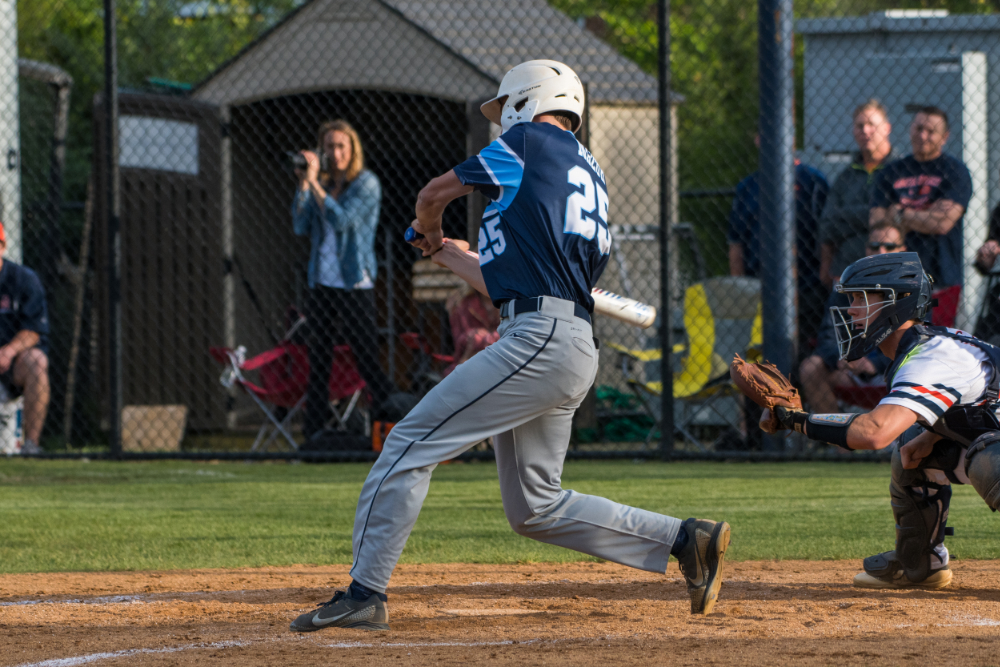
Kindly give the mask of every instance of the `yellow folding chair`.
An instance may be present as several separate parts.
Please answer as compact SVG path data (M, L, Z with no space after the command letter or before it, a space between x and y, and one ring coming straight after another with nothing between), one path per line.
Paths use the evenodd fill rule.
M686 342L674 344L672 351L676 361L673 376L673 395L680 403L680 410L675 410L674 429L688 442L701 451L705 450L703 443L691 431L698 422L713 421L734 426L739 423L739 415L731 413L739 403L722 399L738 396L738 391L729 379L729 364L736 353L752 358L759 358L762 335L759 280L745 277L716 277L692 285L685 290L683 317ZM655 379L662 356L660 349L638 350L608 341L608 346L619 354L621 366L627 384L654 423L645 440L647 447L662 422L661 405L662 382ZM716 415L713 419L705 419L710 414Z

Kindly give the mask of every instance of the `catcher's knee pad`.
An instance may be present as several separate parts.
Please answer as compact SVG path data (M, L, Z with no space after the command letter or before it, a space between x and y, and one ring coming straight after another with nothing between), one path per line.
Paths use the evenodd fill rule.
M951 486L926 481L912 486L901 486L894 479L889 486L889 492L892 497L892 514L896 521L896 549L893 557L891 552L865 558L865 571L876 576L888 574L897 567L903 570L909 580L915 582L922 581L931 575L931 556L938 545L944 542L945 525L948 521L948 506L951 502Z
M992 510L997 511L1000 507L1000 445L1000 430L979 435L970 445L966 453L965 470L971 484Z
M896 551L865 558L864 570L874 576L885 576L900 568L911 582L924 581L931 573L931 558L935 547L943 543L951 495L951 485L940 485L927 480L922 470L904 470L898 449L893 454L890 492L896 528Z

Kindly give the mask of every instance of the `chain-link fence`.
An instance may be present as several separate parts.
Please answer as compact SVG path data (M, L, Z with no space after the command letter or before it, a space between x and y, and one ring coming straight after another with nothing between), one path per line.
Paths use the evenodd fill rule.
M571 450L575 455L802 456L829 452L803 439L761 437L754 406L746 406L727 377L732 356L768 357L790 374L814 412L866 411L884 397L887 359L876 352L846 367L840 360L827 307L838 304L832 290L847 265L867 254L915 250L936 282L935 322L974 331L988 340L1000 336L1000 283L992 269L1000 244L1000 9L995 0L924 2L762 0L754 2L551 0L198 0L6 0L0 7L0 144L8 166L0 174L6 252L0 278L1 451L88 455L375 457L390 425L455 367L496 339L499 314L493 304L403 241L420 189L500 136L479 111L511 66L537 57L564 61L581 76L588 98L578 137L606 173L612 248L598 287L658 307L657 322L645 330L597 313L594 328L603 345L596 383L576 414ZM494 240L480 223L489 199L477 192L447 207L443 232L485 253ZM659 25L669 15L669 97L661 95ZM105 7L114 6L115 49L105 43ZM489 440L472 451L489 456Z

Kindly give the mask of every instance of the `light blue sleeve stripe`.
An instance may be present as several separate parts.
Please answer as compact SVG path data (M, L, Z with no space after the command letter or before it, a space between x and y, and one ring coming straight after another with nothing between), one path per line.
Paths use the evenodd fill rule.
M479 157L481 163L493 181L500 189L500 194L495 203L499 211L503 211L509 206L517 194L524 172L524 164L520 157L504 143L498 139L481 151Z

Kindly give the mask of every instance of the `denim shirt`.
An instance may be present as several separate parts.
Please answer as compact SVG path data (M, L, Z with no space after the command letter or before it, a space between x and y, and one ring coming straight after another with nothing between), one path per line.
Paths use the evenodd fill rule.
M353 286L365 280L365 274L374 281L377 272L374 248L376 231L379 220L381 201L381 186L377 177L370 171L364 169L353 182L348 183L338 199L327 195L323 212L323 216L336 235L337 259L345 285ZM311 289L317 285L320 251L327 228L320 216L320 210L311 191L299 190L292 203L293 228L296 235L309 236L311 243L310 259L308 269L308 284Z

